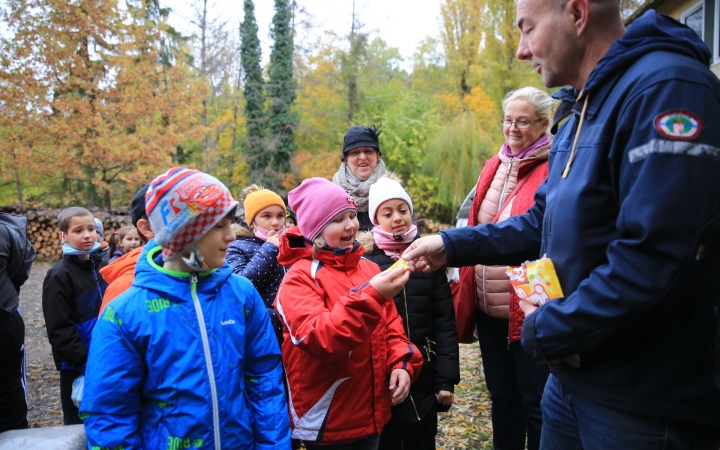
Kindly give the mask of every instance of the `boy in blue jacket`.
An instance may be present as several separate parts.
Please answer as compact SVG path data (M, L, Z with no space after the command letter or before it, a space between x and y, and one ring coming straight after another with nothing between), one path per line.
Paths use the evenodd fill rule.
M235 238L230 225L238 203L222 183L205 173L177 167L154 179L146 194L146 210L156 237L147 244L137 264L133 286L107 306L95 329L86 376L86 384L81 406L89 448L168 449L200 448L269 449L290 447L289 419L283 386L280 350L262 300L250 282L232 272L225 262L227 247Z

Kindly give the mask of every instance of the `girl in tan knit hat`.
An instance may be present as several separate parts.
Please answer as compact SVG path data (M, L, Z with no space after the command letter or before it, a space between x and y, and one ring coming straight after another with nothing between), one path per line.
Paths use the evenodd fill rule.
M258 291L266 306L278 341L282 343L282 326L273 307L273 301L286 271L277 261L280 236L285 230L286 207L282 198L276 193L253 184L242 191L240 195L240 200L245 210L245 218L250 229L240 227L236 228L236 240L229 245L227 256L227 261L234 272L249 279Z

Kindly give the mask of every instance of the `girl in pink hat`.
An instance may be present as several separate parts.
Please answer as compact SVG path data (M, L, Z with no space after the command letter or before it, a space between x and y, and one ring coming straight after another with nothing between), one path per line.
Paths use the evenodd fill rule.
M359 227L354 199L342 188L322 178L311 178L289 193L289 204L297 214L299 226L288 229L281 238L278 261L285 266L292 266L283 281L275 301L275 308L283 323L282 356L287 375L289 404L293 438L302 439L308 449L377 450L381 431L390 418L391 405L399 404L407 397L410 385L417 376L422 364L420 352L407 338L392 298L400 291L410 275L401 268L380 273L378 266L362 257L364 250L355 239Z

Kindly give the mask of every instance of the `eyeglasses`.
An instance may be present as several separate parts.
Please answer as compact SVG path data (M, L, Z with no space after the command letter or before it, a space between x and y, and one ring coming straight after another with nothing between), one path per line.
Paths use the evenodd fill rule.
M526 121L522 120L514 121L507 119L501 119L501 123L503 128L510 128L514 122L516 128L521 129L526 129L543 120L544 119L538 119L534 121Z

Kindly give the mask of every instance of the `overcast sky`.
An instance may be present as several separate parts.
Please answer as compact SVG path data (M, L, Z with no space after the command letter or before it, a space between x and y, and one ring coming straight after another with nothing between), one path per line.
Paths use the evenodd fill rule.
M440 0L356 0L356 8L359 19L364 25L363 31L371 32L371 37L380 36L392 47L397 47L405 59L405 67L408 68L418 44L428 36L437 37L439 28ZM298 4L304 7L315 27L313 33L320 34L326 31L333 31L340 35L345 35L349 32L352 13L353 0L298 0ZM273 0L255 0L255 12L259 30L259 37L263 45L263 57L266 62L271 42L268 34L273 12ZM212 9L211 16L227 18L235 31L243 17L242 0L215 0L213 5L211 0ZM174 12L170 20L172 24L188 34L194 31L187 21L191 14L192 0L180 0L171 5Z

